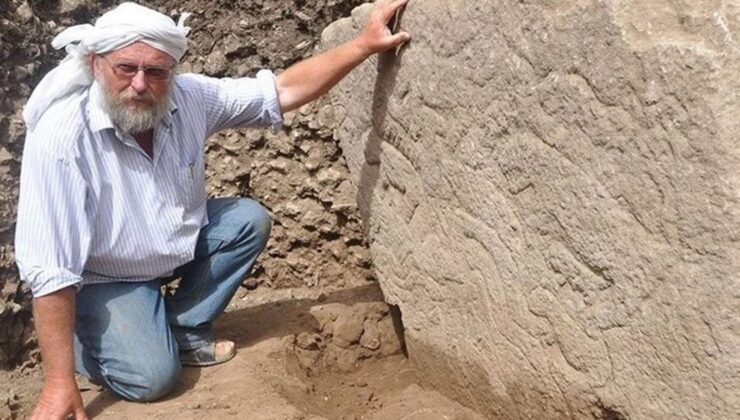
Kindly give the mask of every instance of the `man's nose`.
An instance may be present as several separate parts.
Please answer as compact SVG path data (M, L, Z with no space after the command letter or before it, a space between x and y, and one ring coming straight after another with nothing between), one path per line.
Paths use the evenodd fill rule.
M147 84L145 72L140 68L131 80L131 86L138 94L144 93L147 89Z

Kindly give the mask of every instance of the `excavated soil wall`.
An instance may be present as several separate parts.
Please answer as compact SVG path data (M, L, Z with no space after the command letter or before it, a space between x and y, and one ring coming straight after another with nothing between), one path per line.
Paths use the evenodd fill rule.
M410 45L367 63L344 80L332 94L340 137L370 237L375 267L386 298L402 310L409 357L430 383L490 418L733 419L740 411L739 239L740 144L740 2L705 0L590 1L421 0L412 2L401 19L401 27L413 34ZM327 48L356 34L369 10L365 6L323 32Z
M370 268L371 263L361 230L354 195L340 149L333 137L333 114L325 99L286 116L285 129L277 134L253 129L223 132L209 140L207 171L209 194L213 196L251 196L263 203L274 218L273 234L266 251L236 298L242 297L254 288L342 288L374 281ZM0 174L0 368L11 368L25 362L32 365L37 361L36 345L31 324L30 297L20 284L14 261L13 242L20 166L25 131L20 112L31 91L45 73L63 57L63 53L51 49L50 42L54 36L68 26L92 21L119 2L79 0L53 1L0 0ZM212 1L180 0L142 2L176 19L182 11L194 13L187 22L191 29L189 48L180 69L215 76L249 76L264 68L280 71L300 59L313 54L319 32L329 23L349 13L359 0L315 0L288 2L273 0Z

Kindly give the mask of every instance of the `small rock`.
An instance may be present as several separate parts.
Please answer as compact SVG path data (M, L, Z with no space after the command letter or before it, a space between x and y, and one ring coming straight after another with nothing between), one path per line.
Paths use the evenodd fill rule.
M298 111L304 117L310 114L312 114L311 113L313 109L312 105L310 103L300 107Z
M303 49L307 47L311 44L311 42L307 40L305 40L301 42L294 47L295 50L299 50Z
M282 158L275 159L269 162L268 166L272 169L282 174L287 174L290 165L290 161L286 159L281 157Z
M228 61L224 53L219 50L217 50L208 55L205 62L204 71L209 75L214 76L221 75L226 72Z
M310 154L310 153L313 149L311 143L307 142L303 142L298 146L301 151L306 154Z
M12 76L13 81L18 82L26 80L30 74L30 73L29 69L25 66L16 66L13 71L13 78Z
M0 147L0 164L5 164L13 160L13 156L6 148L2 147L1 149Z
M243 41L236 36L232 34L226 37L226 39L221 41L222 43L225 54L231 55L241 50L245 46Z
M287 202L284 206L282 212L285 216L293 218L294 217L300 214L301 214L301 209L299 206L292 202Z
M353 344L358 343L363 333L364 329L363 322L364 320L361 314L355 313L351 313L336 319L334 326L334 338L335 342L339 347L346 348Z
M247 278L242 284L243 286L249 290L253 290L257 288L258 287L260 283L259 282L256 278Z
M296 17L297 17L302 21L307 22L311 22L313 19L307 14L301 11L299 11L295 13Z
M306 178L302 184L300 192L301 196L315 196L321 188L316 181L312 178Z
M16 83L15 93L20 97L26 97L30 96L31 90L30 86L26 83L18 83L17 85Z
M65 14L73 11L87 2L84 0L60 0L59 3L59 10L60 14Z
M309 156L304 162L304 164L305 168L309 171L314 171L320 167L322 161L320 157Z
M342 178L342 174L338 171L332 168L327 168L322 170L318 173L316 178L321 185L334 185L338 183Z
M16 13L20 19L24 22L28 22L35 18L35 17L31 8L27 1L25 1L16 9Z
M320 125L330 127L334 122L333 108L327 104L320 108L317 119Z
M318 334L304 333L297 334L294 341L295 345L300 348L306 350L320 350L323 341L322 337Z
M11 301L6 303L7 307L10 311L12 315L16 315L22 311L23 307L19 304Z
M288 128L292 127L296 117L295 112L286 112L283 116L283 125Z
M376 338L368 339L364 339L364 334L363 337L360 341L360 346L369 350L370 350L374 351L379 349L381 344L379 340Z

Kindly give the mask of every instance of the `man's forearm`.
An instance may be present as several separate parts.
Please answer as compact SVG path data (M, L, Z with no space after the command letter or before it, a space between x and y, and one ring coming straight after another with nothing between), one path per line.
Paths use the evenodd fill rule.
M323 95L358 65L371 55L392 49L410 40L410 35L404 31L393 35L388 25L389 22L409 0L377 0L374 8L362 33L356 38L321 54L293 65L277 77L278 98L282 112L290 111Z
M74 380L74 368L73 335L75 319L75 287L67 287L56 292L37 298L33 299L33 308L36 328L47 381L65 381Z
M354 39L321 54L307 59L292 66L277 77L278 95L282 112L286 112L297 108L319 97L329 90L353 69L371 55L371 51L362 48L358 40Z

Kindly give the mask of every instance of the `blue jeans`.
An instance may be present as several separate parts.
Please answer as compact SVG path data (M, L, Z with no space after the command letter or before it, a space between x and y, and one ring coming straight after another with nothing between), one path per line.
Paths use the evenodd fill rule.
M176 270L173 278L183 276L174 296L163 296L160 291L163 279L132 283L123 282L88 285L79 290L76 300L75 350L76 368L79 372L124 398L136 401L151 401L164 395L172 389L180 374L179 350L199 348L213 340L212 323L223 311L267 243L271 227L271 220L265 209L252 199L209 199L207 206L209 224L201 230L195 250L194 260Z

